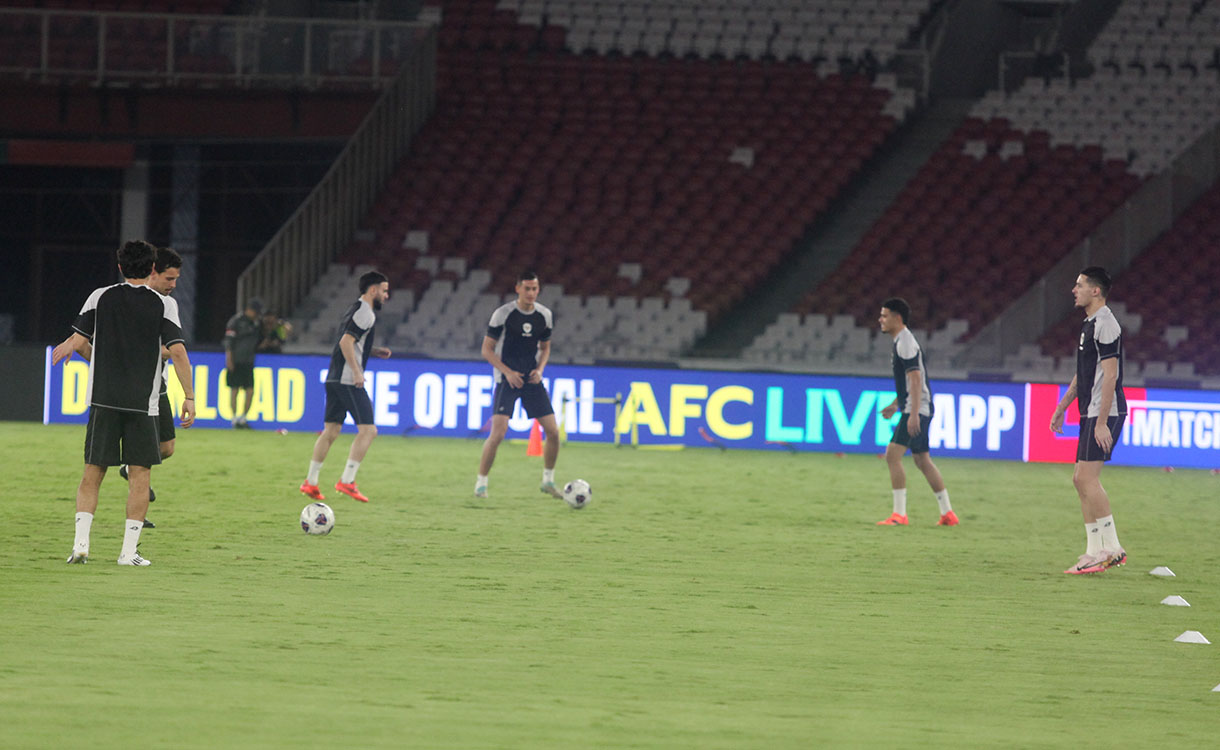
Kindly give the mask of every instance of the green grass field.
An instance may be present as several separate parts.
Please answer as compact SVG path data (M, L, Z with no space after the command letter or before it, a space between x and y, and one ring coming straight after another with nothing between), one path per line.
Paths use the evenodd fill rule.
M114 471L103 486L88 566L67 566L84 428L0 423L6 480L0 547L0 748L419 748L1206 747L1215 743L1220 676L1216 647L1172 642L1187 628L1220 641L1219 476L1110 466L1103 475L1130 563L1092 578L1060 573L1083 549L1083 531L1068 467L941 459L961 527L938 528L935 500L909 461L911 528L877 528L891 508L885 464L875 457L699 450L665 453L569 443L561 453L558 476L590 480L595 501L579 512L537 492L541 463L518 444L502 447L487 501L471 498L479 442L380 436L358 476L367 506L328 491L338 525L329 537L306 537L296 519L306 500L297 493L314 435L200 431L179 432L178 454L152 475L159 495L140 545L150 569L117 567L126 487ZM342 437L323 471L323 488L334 484L351 439ZM1158 604L1170 594L1185 596L1191 609ZM1147 575L1156 564L1174 568L1177 579Z

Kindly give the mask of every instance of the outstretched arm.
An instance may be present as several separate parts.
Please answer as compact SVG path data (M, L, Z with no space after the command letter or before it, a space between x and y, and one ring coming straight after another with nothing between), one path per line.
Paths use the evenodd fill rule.
M78 353L87 361L91 359L91 344L87 338L78 332L73 332L70 336L54 348L52 352L52 366L69 359L73 353Z

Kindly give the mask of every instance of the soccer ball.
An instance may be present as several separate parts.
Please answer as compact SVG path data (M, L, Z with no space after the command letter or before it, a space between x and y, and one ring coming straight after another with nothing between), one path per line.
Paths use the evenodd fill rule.
M591 499L591 489L589 484L585 481L580 479L570 481L566 484L563 490L563 498L568 505L574 509L582 509Z
M315 502L306 506L301 512L300 523L302 530L311 535L323 535L328 534L332 531L335 521L334 513L330 507L320 502Z

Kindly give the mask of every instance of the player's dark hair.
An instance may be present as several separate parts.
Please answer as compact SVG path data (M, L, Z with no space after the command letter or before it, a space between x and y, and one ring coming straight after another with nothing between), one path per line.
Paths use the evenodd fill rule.
M525 269L518 274L517 279L517 283L520 283L524 281L535 281L539 279L536 272L531 269Z
M1111 277L1103 267L1097 266L1090 266L1080 271L1080 275L1085 276L1090 284L1100 289L1102 298L1108 298L1112 282Z
M118 264L124 277L128 279L140 279L148 277L152 271L156 255L156 247L143 240L131 240L126 242L118 249L117 256Z
M378 285L389 280L383 273L375 271L370 271L363 274L359 280L359 287L361 295L365 294L370 286Z
M896 313L902 317L903 324L909 326L911 314L911 310L910 306L903 298L897 297L893 297L886 300L882 303L882 307Z
M183 259L175 250L169 247L159 247L157 250L154 265L154 269L158 273L163 273L171 268L181 268L183 264Z

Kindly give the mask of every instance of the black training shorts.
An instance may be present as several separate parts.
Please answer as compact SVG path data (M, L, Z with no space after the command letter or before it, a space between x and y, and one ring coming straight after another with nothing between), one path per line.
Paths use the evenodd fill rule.
M913 437L909 435L907 423L910 415L902 414L890 442L908 447L912 453L928 453L930 450L928 437L931 417L926 415L919 415L920 433Z
M226 369L226 384L231 389L252 389L254 386L254 364L235 363L233 367Z
M161 463L157 425L157 417L142 413L95 407L91 407L87 427L84 456L85 463L100 466L111 466L123 464L146 467L150 467Z
M525 382L522 388L513 388L506 380L502 380L497 384L493 397L493 414L498 415L511 416L513 412L516 401L520 399L528 417L535 420L555 413L545 386L540 383L533 383Z
M1113 447L1117 445L1125 420L1125 414L1108 417L1107 422L1113 442L1110 451L1104 451L1096 441L1094 434L1098 418L1094 417L1082 418L1080 422L1080 433L1078 439L1077 462L1108 461L1112 458Z
M363 387L338 383L329 382L325 383L326 399L324 423L343 423L347 414L350 414L357 425L374 424L373 408L370 397Z

